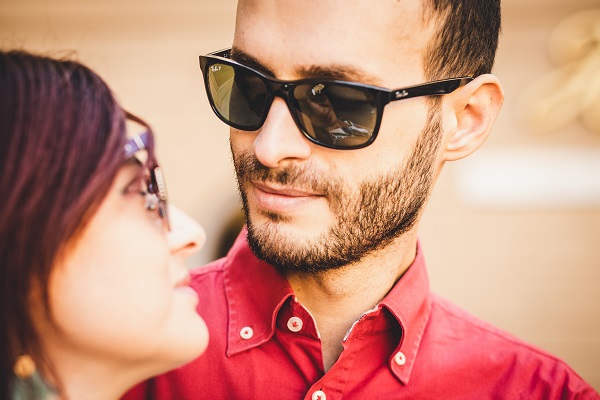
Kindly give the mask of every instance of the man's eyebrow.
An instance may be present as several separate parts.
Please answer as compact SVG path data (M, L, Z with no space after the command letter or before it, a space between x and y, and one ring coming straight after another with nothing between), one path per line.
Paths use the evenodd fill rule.
M234 47L231 51L231 59L243 65L259 71L265 74L273 77L275 76L273 72L259 61L258 59L243 51L239 49Z
M380 79L369 73L356 67L344 65L337 65L320 66L315 65L301 68L298 71L301 76L311 78L315 77L327 79L348 81L368 84L373 85L380 85Z
M296 72L302 78L313 78L348 81L368 84L373 85L380 85L380 79L365 71L355 67L343 65L335 65L320 66L315 65L299 67ZM232 48L230 58L246 66L259 71L268 76L275 77L273 71L262 63L256 58L245 52L237 48Z

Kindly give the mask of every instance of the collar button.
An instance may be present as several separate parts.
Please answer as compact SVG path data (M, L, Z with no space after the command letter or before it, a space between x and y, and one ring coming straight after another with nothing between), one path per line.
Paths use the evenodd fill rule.
M403 352L399 351L394 356L394 361L397 365L402 366L406 363L406 358Z
M253 329L250 327L245 327L240 330L240 337L243 339L251 339L253 336Z
M302 329L303 325L303 321L300 318L296 317L292 317L288 319L287 325L288 329L293 332L298 332Z
M313 393L311 397L312 400L326 400L326 395L323 391L319 390Z

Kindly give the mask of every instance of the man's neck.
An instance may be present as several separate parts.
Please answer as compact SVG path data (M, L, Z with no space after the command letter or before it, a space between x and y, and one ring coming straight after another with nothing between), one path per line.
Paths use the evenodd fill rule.
M342 267L337 269L314 274L294 273L287 276L289 282L301 304L309 310L314 318L321 337L323 357L325 371L329 370L338 358L343 349L343 339L354 322L360 318L362 314L373 308L383 299L412 263L416 254L416 235L400 238L384 249L367 256L358 263Z

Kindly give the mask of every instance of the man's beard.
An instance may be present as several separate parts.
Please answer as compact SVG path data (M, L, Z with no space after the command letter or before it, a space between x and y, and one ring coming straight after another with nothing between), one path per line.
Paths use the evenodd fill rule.
M247 153L234 155L234 164L248 229L248 244L255 255L285 273L291 271L312 273L334 269L357 262L367 255L385 247L392 241L413 228L428 197L434 180L436 154L441 141L441 114L437 103L432 102L429 107L427 123L404 164L380 177L361 182L357 193L350 189L351 185L338 177L327 176L322 172L310 171L306 165L291 164L284 169L272 170L262 165L254 156ZM258 182L270 182L310 191L324 196L335 218L334 222L327 232L311 239L290 238L281 232L280 224L292 223L291 217L268 211L259 211L268 221L257 227L252 220L244 187L251 180Z

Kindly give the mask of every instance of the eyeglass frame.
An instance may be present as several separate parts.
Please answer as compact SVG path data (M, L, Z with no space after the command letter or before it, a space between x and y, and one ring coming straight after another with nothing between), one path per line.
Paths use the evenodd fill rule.
M466 76L433 81L392 90L377 86L341 80L310 78L295 80L282 80L270 77L257 70L231 59L232 48L227 48L198 57L208 99L212 109L218 118L229 126L244 131L255 131L261 128L265 122L275 97L279 97L284 100L295 123L305 137L311 142L324 147L339 150L352 150L367 147L374 142L379 132L385 106L391 102L424 96L449 94L472 81L474 77ZM299 119L298 110L294 110L291 93L295 87L303 84L340 84L353 88L364 89L375 92L376 106L377 110L376 121L370 138L364 143L358 145L343 147L319 141L311 136L306 130ZM249 70L256 74L261 79L267 90L267 99L265 103L265 110L259 123L250 127L244 127L224 118L215 106L209 85L208 68L216 63L220 63Z
M144 166L149 172L149 176L147 182L147 196L149 196L150 209L158 209L159 216L164 222L167 231L171 231L171 228L168 211L168 199L166 186L162 170L157 161L154 152L149 150L153 147L153 135L148 125L141 119L129 113L126 113L127 119L137 122L146 127L145 131L130 138L124 145L124 157L125 161L134 158L135 154L141 151L146 151L148 158Z

